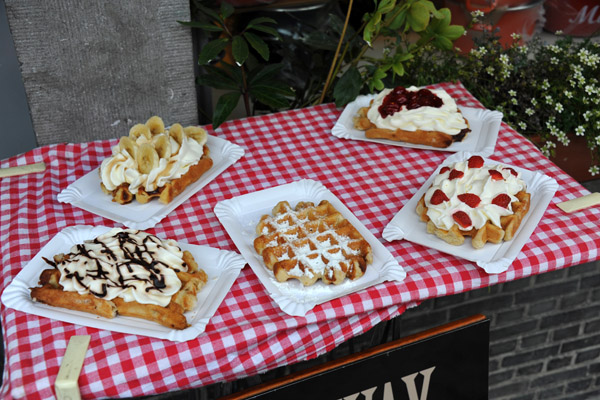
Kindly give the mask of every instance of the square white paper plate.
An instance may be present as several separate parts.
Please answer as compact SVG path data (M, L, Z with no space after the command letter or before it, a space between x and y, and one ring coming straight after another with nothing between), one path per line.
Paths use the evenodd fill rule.
M447 148L437 148L430 146L415 144L384 139L373 139L365 137L365 132L354 128L353 119L361 107L368 107L371 100L377 95L372 94L359 96L352 102L346 106L332 130L333 135L340 138L368 141L396 146L421 149L427 149L451 152L458 152L460 151L478 153L485 156L491 155L494 151L503 115L502 113L485 109L473 108L458 106L465 118L469 121L471 132L467 134L463 141L453 143Z
M490 274L501 273L507 270L519 253L537 226L555 193L558 188L558 183L552 178L538 172L534 172L483 157L486 165L500 164L509 166L521 173L521 177L527 185L527 190L531 195L530 210L525 216L520 226L512 240L498 244L486 243L482 249L473 249L468 238L462 246L451 245L434 235L427 233L425 225L415 211L418 201L429 188L433 180L443 166L469 158L473 153L457 153L450 156L441 164L424 184L393 218L384 229L382 236L389 241L405 239L473 262Z
M120 223L130 228L142 230L152 228L172 211L213 180L227 168L233 164L244 155L244 148L218 137L208 135L207 144L210 150L210 155L213 160L213 166L195 182L189 186L171 202L165 205L155 199L145 204L141 204L135 201L128 204L122 205L112 201L112 197L104 193L100 186L99 167L93 170L70 185L58 194L57 198L60 202L69 203L77 207Z
M42 258L52 259L55 254L69 252L72 246L85 240L92 239L112 228L100 226L93 227L80 225L65 228L50 240L30 262L23 268L2 293L1 300L5 306L31 314L71 323L112 331L164 339L181 342L192 339L203 333L207 324L216 311L246 263L238 253L204 246L194 245L178 242L180 247L191 252L199 266L206 272L209 279L198 295L198 304L196 309L185 313L190 327L182 330L171 329L154 322L132 317L120 316L110 319L84 312L55 307L32 301L29 288L38 286L41 271L50 267Z
M303 316L316 305L363 289L388 280L403 280L407 274L385 247L375 237L350 211L338 198L321 183L313 180L305 179L241 196L219 202L213 210L239 250L270 295L283 311L293 316ZM373 253L373 263L367 267L365 275L354 281L347 280L339 285L327 285L319 281L306 288L295 278L285 282L278 282L264 264L261 256L257 254L253 246L256 226L263 215L270 214L277 202L287 200L293 208L299 201L310 201L316 204L323 200L328 200L361 234L371 245Z

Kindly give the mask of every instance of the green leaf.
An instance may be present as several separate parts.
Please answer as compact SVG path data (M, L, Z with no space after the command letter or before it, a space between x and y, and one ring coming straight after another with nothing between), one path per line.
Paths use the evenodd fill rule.
M407 21L415 32L421 32L426 28L429 23L430 18L430 14L426 6L420 3L414 3L411 7L408 14Z
M452 41L447 38L443 36L437 36L434 41L435 46L444 50L452 50L453 46L453 45Z
M426 0L419 0L421 4L422 4L426 7L430 14L431 14L436 18L443 18L443 15L439 12L441 11L437 10L435 5L432 1Z
M248 42L259 54L265 61L268 61L270 56L269 49L268 45L258 36L250 32L245 32L243 35Z
M196 4L201 12L210 17L214 20L218 21L223 22L223 20L219 14L215 11L210 8L204 6L200 4Z
M462 36L464 34L465 30L463 26L457 25L450 25L441 30L441 34L450 40L455 40Z
M182 25L187 26L194 28L198 28L207 31L214 32L218 32L223 31L223 27L210 23L203 22L197 21L176 21Z
M248 80L250 85L260 84L264 82L268 82L272 81L283 67L283 64L279 63L277 64L269 64L265 66L261 65L255 68L249 72L248 76Z
M407 11L403 10L396 16L388 26L390 30L399 30L405 22L406 21Z
M224 1L222 1L220 7L220 13L223 19L226 19L232 15L233 15L234 11L235 11L234 7L230 4Z
M370 80L368 82L368 87L372 93L373 89L382 90L385 86L382 80L388 75L385 71L389 70L393 66L389 65L385 67L380 67L372 71L372 75Z
M197 83L202 86L208 86L217 89L234 90L238 90L242 86L242 82L238 82L234 77L230 75L222 68L210 66L205 66L206 73L198 76Z
M372 45L372 40L373 34L375 30L375 25L373 21L374 20L370 20L365 27L363 31L363 38L366 43L370 46Z
M451 21L451 12L448 8L444 8L439 10L440 17L436 17L433 19L439 21L439 30L444 29L444 28L449 26Z
M241 93L239 92L232 92L221 95L218 100L213 114L213 129L218 128L229 116L238 104Z
M261 25L265 23L272 23L276 25L277 21L271 18L267 17L258 17L249 21L246 27L246 29L248 29L252 28L257 25Z
M275 108L285 108L289 106L289 101L276 90L273 90L273 88L268 86L261 86L263 85L251 88L250 93L255 99L264 104L270 107Z
M321 50L335 51L338 42L325 32L315 30L311 32L302 40L309 48Z
M405 72L404 65L401 63L403 62L398 62L394 64L393 65L392 69L395 74L399 76L403 76Z
M267 84L263 84L253 85L250 87L250 91L262 90L273 94L285 97L289 97L294 95L294 91L290 87L289 85L281 81L272 81Z
M395 7L396 1L394 0L382 0L379 4L376 11L382 14L385 14L389 12Z
M243 65L249 55L249 50L248 45L246 41L243 37L239 36L234 36L232 43L232 53L235 61L238 66Z
M251 29L266 33L279 39L282 37L280 35L275 28L263 25L256 25L246 29Z
M402 62L407 61L414 58L414 55L411 53L406 52L408 53L397 53L394 57L394 62Z
M329 20L328 26L331 30L339 35L341 35L342 29L343 31L344 23L346 21L343 20L338 16L334 14L329 14ZM347 26L347 29L351 29L351 26Z
M212 61L216 57L224 50L227 45L229 41L227 38L220 38L209 42L203 46L199 55L198 64L201 65L205 65Z
M351 67L339 78L334 87L333 96L335 100L335 104L339 107L344 106L355 99L360 94L360 90L362 86L362 78L357 68L355 67Z

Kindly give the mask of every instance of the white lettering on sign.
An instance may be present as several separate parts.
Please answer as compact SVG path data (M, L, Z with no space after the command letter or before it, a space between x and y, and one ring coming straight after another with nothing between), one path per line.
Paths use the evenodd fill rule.
M408 400L427 400L429 386L430 384L431 376L436 366L418 372L416 373L410 374L401 378L405 385L408 395ZM367 389L342 398L341 400L357 400L362 395L365 400L373 400L373 396L377 388L376 386L371 388ZM385 382L383 389L383 400L395 400L392 387L391 382ZM415 381L415 379L419 374L423 375L423 381L419 396Z
M342 400L356 400L361 394L364 396L365 400L372 400L373 396L373 393L376 391L377 387L372 387L374 388L367 389L363 391L359 392L343 398Z
M427 396L431 375L436 366L423 370L418 373L411 374L404 377L402 379L406 385L409 397L409 400L427 400ZM418 396L415 382L415 378L419 373L424 376L420 397Z
M589 24L600 23L600 12L596 17L596 14L600 8L599 4L590 9L588 14L588 5L584 5L580 10L577 15L573 18L569 19L569 23L575 23L579 24L587 22Z

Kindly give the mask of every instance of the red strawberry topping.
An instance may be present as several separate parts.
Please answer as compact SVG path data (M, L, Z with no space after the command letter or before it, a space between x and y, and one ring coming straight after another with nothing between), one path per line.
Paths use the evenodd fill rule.
M472 224L471 220L467 213L463 211L458 211L453 214L453 217L454 221L458 223L461 227L465 229L469 228Z
M470 193L465 193L457 196L459 200L463 202L469 206L469 207L473 208L477 207L480 203L481 201L480 197L474 194Z
M475 155L475 156L470 157L468 161L468 167L471 168L480 168L484 165L484 161L482 157L480 156Z
M507 167L508 168L504 168L510 171L510 173L516 177L518 176L517 170L516 172L513 168Z
M463 177L465 173L459 170L454 169L450 172L449 176L449 180L458 179Z
M439 173L442 174L450 170L450 168L446 166L445 166L441 168Z
M511 200L510 196L506 194L499 194L493 199L492 200L492 204L505 208L507 208Z
M495 170L489 170L489 173L492 179L493 180L497 181L498 180L502 180L503 178L502 174L499 171Z
M449 201L449 199L443 191L439 189L437 189L432 195L430 202L433 205L438 205L446 201Z

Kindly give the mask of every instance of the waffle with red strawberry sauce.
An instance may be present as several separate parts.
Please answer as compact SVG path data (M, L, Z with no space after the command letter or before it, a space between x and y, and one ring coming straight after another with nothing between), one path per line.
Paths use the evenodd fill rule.
M487 242L498 243L511 240L514 236L530 206L530 195L526 190L526 185L516 170L499 164L495 165L485 165L482 157L475 155L466 160L442 168L430 187L419 201L416 210L422 221L427 223L427 232L435 235L453 245L463 245L466 236L471 237L472 246L477 249L482 248Z
M408 88L400 87L385 89L374 98L368 107L360 108L353 120L355 129L364 130L366 138L377 139L384 139L441 148L448 148L452 143L462 141L470 131L469 124L467 120L462 114L453 98L444 89L433 89L419 88L412 86Z

